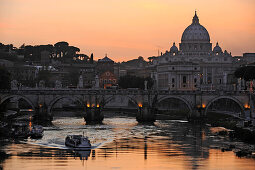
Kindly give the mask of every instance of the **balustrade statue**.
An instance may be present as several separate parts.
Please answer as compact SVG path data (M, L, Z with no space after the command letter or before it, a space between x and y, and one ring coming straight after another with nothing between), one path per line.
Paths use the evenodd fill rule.
M12 80L11 83L11 89L13 90L17 90L18 88L18 84L17 80Z
M62 88L62 84L61 81L57 80L55 82L55 88L58 89Z
M40 89L45 88L45 81L44 80L40 80L39 83L39 87Z
M83 77L84 76L80 75L78 84L78 88L83 88Z
M144 83L144 90L148 90L147 85L148 81L145 80Z

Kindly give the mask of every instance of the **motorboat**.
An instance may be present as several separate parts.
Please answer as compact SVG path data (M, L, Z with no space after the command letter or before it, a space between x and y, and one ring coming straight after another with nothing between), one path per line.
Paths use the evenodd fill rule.
M87 138L89 137L85 137L82 135L68 135L65 139L65 145L69 147L74 149L78 149L82 150L83 149L89 149L91 148L91 144L89 139Z
M44 131L42 126L40 125L34 125L31 130L30 135L31 138L42 138L43 136L43 131Z

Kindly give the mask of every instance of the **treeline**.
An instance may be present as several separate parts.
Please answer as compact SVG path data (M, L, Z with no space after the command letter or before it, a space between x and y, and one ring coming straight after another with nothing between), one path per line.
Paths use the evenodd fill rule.
M16 60L18 55L23 55L25 61L40 61L41 59L41 53L46 50L49 54L49 58L63 62L93 62L93 54L91 54L90 58L88 55L84 54L80 54L80 49L77 47L69 45L69 43L64 41L62 41L54 44L54 45L50 44L46 45L36 45L34 46L30 45L26 45L24 44L18 48L15 47L11 44L5 45L1 43L0 44L0 56L2 59L6 59L11 61L15 61Z

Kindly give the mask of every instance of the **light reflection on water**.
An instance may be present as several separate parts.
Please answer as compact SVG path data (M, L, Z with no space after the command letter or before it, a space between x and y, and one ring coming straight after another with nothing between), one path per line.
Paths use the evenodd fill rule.
M233 152L222 152L218 149L223 146L228 141L224 138L212 136L207 127L196 126L183 121L158 121L153 124L146 125L138 124L134 118L122 117L117 117L113 118L106 118L102 125L85 125L83 118L58 118L53 121L54 126L45 128L43 139L35 140L29 139L25 141L16 142L2 146L3 150L13 155L1 163L4 169L61 169L155 169L243 169L255 169L255 159L240 158L236 157ZM72 151L65 147L64 142L66 135L71 134L84 134L88 136L95 147L91 150L87 151Z

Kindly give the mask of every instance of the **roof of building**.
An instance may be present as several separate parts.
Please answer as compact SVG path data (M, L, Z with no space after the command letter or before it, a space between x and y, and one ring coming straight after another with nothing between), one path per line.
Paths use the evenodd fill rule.
M115 62L106 56L102 59L99 59L98 62Z

